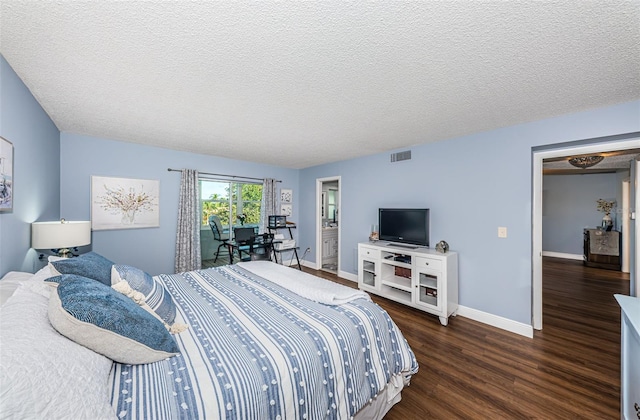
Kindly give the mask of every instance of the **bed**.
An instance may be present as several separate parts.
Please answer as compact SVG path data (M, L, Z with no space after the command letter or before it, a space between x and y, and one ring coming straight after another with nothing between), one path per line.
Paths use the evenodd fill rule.
M140 273L152 285L143 303L166 328L179 326L182 330L171 335L178 349L156 355L157 361L146 363L114 362L107 351L78 344L84 337L70 339L58 332L52 308L71 285L77 285L80 275L58 272L51 264L35 274L11 273L0 281L0 293L7 299L0 310L0 418L65 418L73 412L76 418L171 419L318 419L380 419L400 398L401 392L418 368L414 354L392 319L364 293L269 261L252 261L180 274L152 276ZM135 295L136 282L129 273L142 271L128 266L118 278L113 264L107 277L86 282L92 287L101 281L115 288L114 276L125 283L127 278ZM166 323L168 303L173 303L174 311ZM127 350L125 358L138 350Z

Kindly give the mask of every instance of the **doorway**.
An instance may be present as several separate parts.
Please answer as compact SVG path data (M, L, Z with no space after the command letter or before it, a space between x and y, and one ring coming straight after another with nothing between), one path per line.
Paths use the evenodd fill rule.
M603 138L601 142L578 146L574 146L542 151L533 151L532 193L533 197L532 222L532 235L533 239L532 248L532 324L534 329L542 330L542 322L542 216L543 176L543 160L547 159L573 155L582 155L639 148L640 144L640 133L632 133L627 135ZM636 283L638 276L638 266L636 262L639 248L636 244L636 238L640 237L640 225L631 218L629 229L630 249L630 295L636 295ZM630 203L632 215L639 207L640 196L638 189L640 184L638 168L639 164L636 160L631 166L631 184L636 186L630 190Z
M340 177L331 177L325 178L317 179L316 184L317 209L316 214L316 269L338 274L340 267L340 233L341 229L340 216L341 193L340 190Z

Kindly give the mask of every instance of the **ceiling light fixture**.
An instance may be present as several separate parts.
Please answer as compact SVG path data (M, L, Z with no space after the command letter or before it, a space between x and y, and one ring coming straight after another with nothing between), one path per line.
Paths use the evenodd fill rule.
M601 162L605 158L601 155L592 155L590 156L580 156L571 158L567 161L573 166L584 169L591 167Z

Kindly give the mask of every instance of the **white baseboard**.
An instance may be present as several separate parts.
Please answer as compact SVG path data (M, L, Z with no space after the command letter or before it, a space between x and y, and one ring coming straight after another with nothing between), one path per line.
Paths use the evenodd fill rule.
M357 274L355 274L343 271L339 271L336 275L341 278L352 281L357 283L358 279L358 278ZM301 265L311 269L317 270L315 262L303 261L301 261ZM293 268L296 265L292 265Z
M530 338L533 338L533 326L518 322L502 317L460 305L458 308L457 315L472 319L479 322L489 325Z
M533 327L519 322L481 311L463 306L458 306L457 315L472 319L479 322L520 335L530 338L533 338ZM352 281L357 283L358 279L357 274L349 273L350 272L340 271L337 275L341 278ZM315 269L315 263L305 261L301 261L301 264L308 268ZM583 259L581 255L579 259Z
M315 262L305 261L307 260L301 260L301 265L302 265L308 268L316 270L316 266Z
M573 254L563 253L548 251L543 251L542 254L543 256L559 258L565 259L578 260L582 261L583 259L583 255Z
M457 311L458 315L469 318L482 323L489 325L530 338L533 338L533 329L532 325L528 325L495 315L464 306L459 306ZM543 251L542 256L583 261L583 255L547 251Z
M356 283L358 282L358 276L354 274L342 271L340 271L338 275L339 277L352 281Z

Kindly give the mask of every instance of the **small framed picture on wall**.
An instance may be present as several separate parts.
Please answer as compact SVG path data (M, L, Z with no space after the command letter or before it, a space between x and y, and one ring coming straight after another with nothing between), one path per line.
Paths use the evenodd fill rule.
M0 136L0 211L13 211L13 152L14 154L13 144Z
M292 190L290 189L281 189L280 194L280 199L281 203L292 203Z
M280 210L280 214L289 217L292 215L292 205L290 204L281 204Z

